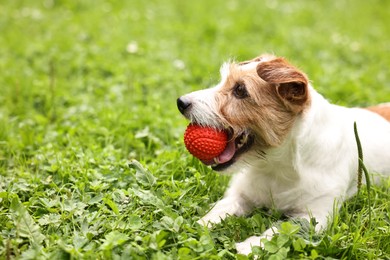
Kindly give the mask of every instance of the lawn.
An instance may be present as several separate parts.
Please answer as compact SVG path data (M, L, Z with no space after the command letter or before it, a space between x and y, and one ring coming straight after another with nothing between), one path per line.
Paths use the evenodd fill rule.
M212 203L222 196L230 177L219 175L197 161L185 149L182 138L187 122L176 109L176 98L184 93L211 86L219 80L219 65L228 59L245 60L266 52L286 57L309 75L314 86L331 101L340 105L359 106L390 101L390 1L380 0L365 1L341 0L337 1L227 0L206 1L156 0L107 1L99 0L13 0L0 2L0 259L247 259L235 254L234 244L253 234L260 234L274 221L285 220L279 211L260 209L245 218L231 217L211 230L199 226L196 221L210 209ZM333 223L322 235L312 234L294 223L284 222L281 235L274 238L264 250L254 249L261 259L305 258L310 259L390 259L390 180L384 180L383 185L371 188L372 207L367 206L367 188L362 188L360 195L345 203L340 213L334 216Z

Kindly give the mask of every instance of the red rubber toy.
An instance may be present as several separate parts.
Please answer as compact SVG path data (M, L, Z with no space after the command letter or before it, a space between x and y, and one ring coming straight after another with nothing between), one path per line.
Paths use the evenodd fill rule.
M208 161L212 160L217 157L223 152L226 147L228 140L228 135L226 132L214 129L210 127L205 127L197 125L189 124L184 134L184 142L187 149L191 154L202 161Z

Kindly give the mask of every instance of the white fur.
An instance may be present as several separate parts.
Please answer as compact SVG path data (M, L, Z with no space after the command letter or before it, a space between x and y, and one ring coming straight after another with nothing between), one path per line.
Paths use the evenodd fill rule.
M205 125L209 126L220 127L215 119L218 117L215 111L217 111L217 105L216 101L214 97L214 92L219 88L219 84L218 86L212 88L196 91L188 94L180 98L184 100L191 102L192 106L191 112L187 116L191 122L196 122L201 125Z
M364 153L364 162L369 171L386 175L390 175L390 123L375 113L360 108L348 108L332 105L313 89L309 87L310 94L312 99L311 106L302 113L295 122L293 127L281 146L266 150L266 159L261 160L249 151L241 160L250 163L237 162L236 164L243 167L236 172L223 199L216 203L213 209L198 222L207 225L218 222L230 215L241 216L247 214L255 207L275 207L291 217L297 217L309 219L314 216L318 222L317 229L325 228L334 208L338 208L343 201L356 193L358 160L358 155L353 126L356 121ZM186 96L196 103L192 110L190 118L208 125L215 125L218 117L216 110L217 105L212 93L221 85L228 72L226 65L222 70L222 82L214 88L191 93ZM261 246L260 238L270 238L277 229L272 227L259 237L254 236L236 245L237 251L243 254L250 254L252 246ZM240 168L233 165L234 169Z

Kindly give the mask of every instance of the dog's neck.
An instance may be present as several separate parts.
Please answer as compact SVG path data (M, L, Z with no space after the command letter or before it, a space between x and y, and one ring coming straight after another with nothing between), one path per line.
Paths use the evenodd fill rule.
M282 144L276 147L273 147L265 150L265 160L260 160L258 165L252 168L262 169L277 165L281 168L285 167L285 171L277 171L280 172L288 172L285 177L289 179L294 178L299 178L298 173L299 172L296 168L302 158L309 156L310 151L304 149L305 146L311 143L313 138L316 139L312 132L313 128L318 128L323 122L328 120L329 115L327 112L329 109L330 104L322 95L317 92L310 86L310 94L312 98L312 103L297 117L291 130L284 140Z

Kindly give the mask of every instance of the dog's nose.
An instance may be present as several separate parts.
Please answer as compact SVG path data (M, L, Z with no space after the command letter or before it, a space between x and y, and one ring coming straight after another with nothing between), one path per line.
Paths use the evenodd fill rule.
M191 102L188 100L182 97L181 97L177 99L177 106L179 110L183 115L185 111L191 106Z

